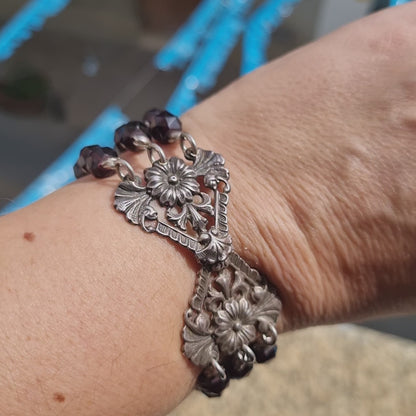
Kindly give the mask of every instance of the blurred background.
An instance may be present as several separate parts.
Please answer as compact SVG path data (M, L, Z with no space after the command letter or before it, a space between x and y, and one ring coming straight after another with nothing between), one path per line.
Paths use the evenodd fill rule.
M198 4L198 0L72 0L61 12L45 21L45 25L25 42L7 59L0 60L0 209L8 205L73 143L110 104L119 104L125 117L136 119L151 107L164 107L181 78L183 70L159 71L152 66L154 57L189 16ZM416 338L416 316L383 319L363 323L364 326L401 337L403 341L361 329L357 332L347 325L335 330L326 329L298 334L284 340L283 345L292 351L278 371L298 386L303 396L292 396L284 380L274 381L290 405L282 414L380 414L411 415L416 405L407 395L411 385L416 387L416 356L413 342ZM266 58L272 59L325 34L342 25L388 5L389 1L323 0L305 0L297 3L291 12L284 13L285 19L271 35ZM257 414L241 405L243 399L207 406L199 398L177 411L176 415L198 414L214 414ZM240 39L233 48L213 87L205 95L221 88L240 75L242 43ZM0 0L0 27L4 26L28 2L21 0ZM276 405L282 410L282 403L276 403L269 409L253 397L251 403L260 406L262 415L275 414ZM250 396L251 387L242 383L234 390L235 397ZM267 373L259 373L257 383L264 388L270 385ZM340 393L331 402L322 391L336 387ZM342 375L331 374L331 365L341 370ZM360 374L364 367L369 376L362 380ZM321 379L324 367L330 376ZM307 366L309 377L304 378L303 371ZM380 361L390 367L381 370ZM368 388L374 382L374 387L369 393Z

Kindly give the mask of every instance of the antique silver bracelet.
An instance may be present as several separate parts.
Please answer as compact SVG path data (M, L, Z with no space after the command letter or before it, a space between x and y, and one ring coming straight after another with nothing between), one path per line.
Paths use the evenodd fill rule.
M252 268L234 251L228 225L227 210L230 191L229 175L223 156L212 151L199 148L191 135L182 131L182 126L179 119L166 111L154 109L147 112L142 121L130 122L118 128L115 133L115 150L107 147L89 146L82 149L74 170L76 178L90 173L100 179L117 173L122 180L115 192L115 208L126 215L129 222L140 227L148 233L157 233L168 238L192 251L201 267L197 275L194 294L191 299L189 309L185 312L183 334L183 352L190 361L202 369L196 387L210 397L219 396L228 384L230 378L241 378L250 372L255 362L264 362L275 357L277 336L276 324L281 308L281 303L274 290L257 270ZM147 151L151 165L141 176L134 172L130 164L119 156L124 150ZM168 159L159 144L179 142L185 159L174 157Z

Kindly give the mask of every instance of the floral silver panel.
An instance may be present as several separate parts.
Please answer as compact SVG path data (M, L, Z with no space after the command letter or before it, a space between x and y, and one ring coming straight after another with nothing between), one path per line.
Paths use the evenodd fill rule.
M275 327L281 307L280 301L257 270L253 269L233 250L231 237L228 229L227 210L230 188L228 171L224 166L224 158L215 152L198 149L196 155L188 158L191 162L173 156L164 163L157 161L149 168L144 171L144 179L136 175L134 180L124 179L116 190L115 199L115 208L124 213L130 222L140 226L147 232L155 232L176 242L192 251L201 265L190 307L185 314L185 326L183 331L184 353L193 363L205 369L211 384L216 376L222 383L230 377L243 375L251 369L252 364L267 347L276 343L277 334Z

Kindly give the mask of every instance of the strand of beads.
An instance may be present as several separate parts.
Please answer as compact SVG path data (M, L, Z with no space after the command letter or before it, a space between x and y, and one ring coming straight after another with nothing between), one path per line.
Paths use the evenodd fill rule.
M172 143L177 140L182 132L182 125L179 118L165 110L153 109L146 112L141 121L131 121L117 128L114 135L114 140L115 144L114 149L94 145L85 147L81 150L80 155L74 167L74 175L78 178L91 174L97 178L105 178L113 175L118 172L118 168L121 162L119 156L122 152L129 151L139 152L145 150L149 151L149 156L152 160L154 152L158 153L160 159L164 160L164 154L162 150L155 142L162 144ZM127 165L123 161L122 165Z

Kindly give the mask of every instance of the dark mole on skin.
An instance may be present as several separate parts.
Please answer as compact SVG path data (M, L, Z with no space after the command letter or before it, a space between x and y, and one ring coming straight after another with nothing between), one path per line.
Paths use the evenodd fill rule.
M32 232L25 232L23 235L24 239L30 242L33 242L35 238L35 234Z
M65 401L65 396L61 393L54 393L53 398L55 401L60 402L61 402L61 403Z

